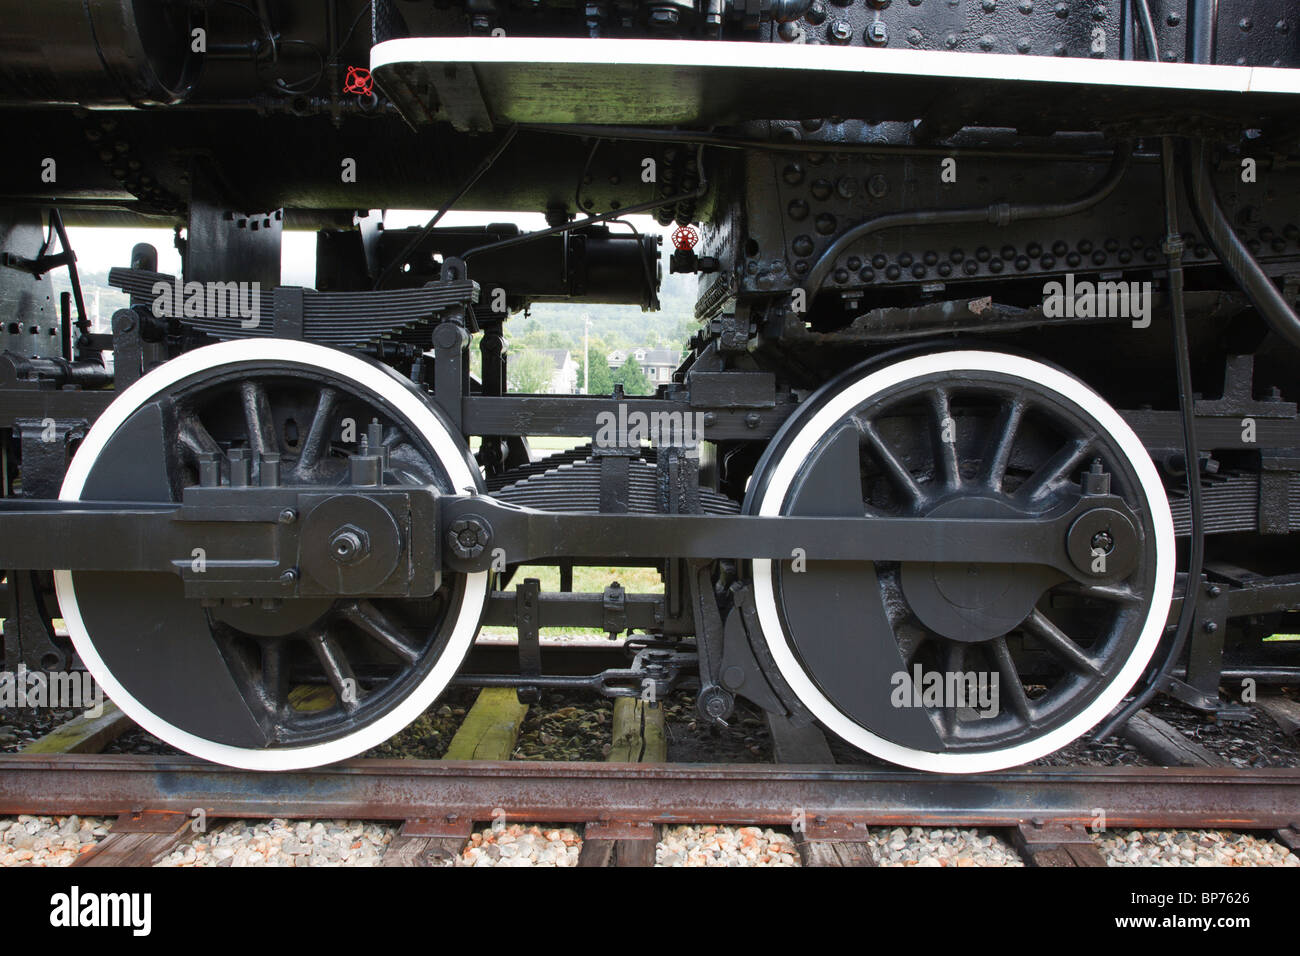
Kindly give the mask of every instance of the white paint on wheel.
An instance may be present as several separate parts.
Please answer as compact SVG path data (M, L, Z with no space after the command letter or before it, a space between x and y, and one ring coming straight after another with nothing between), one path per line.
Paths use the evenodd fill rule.
M362 394L374 393L390 404L429 444L455 489L477 488L478 476L472 472L462 447L438 417L396 372L334 349L297 340L232 340L187 352L142 377L118 396L92 426L69 467L59 499L77 501L94 464L114 433L143 405L190 375L248 362L289 364L316 371L325 370L356 383ZM323 765L351 757L385 741L404 728L432 704L453 677L478 630L488 579L486 571L468 574L450 638L432 670L406 698L381 717L342 738L300 747L249 749L218 743L192 734L160 718L132 696L113 675L98 654L81 616L72 572L59 569L54 574L59 605L76 650L95 679L118 707L149 733L187 753L225 765L252 770L289 770Z
M855 408L894 387L922 376L940 374L956 379L967 371L1000 373L1044 386L1079 408L1103 428L1120 449L1136 475L1154 526L1156 567L1149 609L1133 651L1116 676L1084 710L1059 727L1021 744L982 752L932 752L901 746L867 730L838 709L803 670L781 623L770 558L752 561L757 613L767 645L780 673L797 697L826 727L851 744L884 760L919 770L952 773L985 772L1020 765L1058 750L1092 728L1122 700L1143 672L1158 645L1167 621L1175 576L1175 540L1173 523L1163 484L1140 439L1108 403L1079 380L1045 364L1010 354L979 351L949 351L903 360L846 385L801 425L775 463L753 514L779 516L795 476L819 439Z

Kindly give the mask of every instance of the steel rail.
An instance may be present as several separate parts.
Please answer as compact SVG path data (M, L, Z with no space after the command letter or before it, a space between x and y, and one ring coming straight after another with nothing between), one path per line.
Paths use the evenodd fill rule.
M242 772L189 757L118 755L17 755L0 755L0 813L119 814L145 809L191 813L200 807L211 817L347 817L378 820L489 820L499 811L520 820L789 825L801 812L812 826L832 829L840 825L1013 826L1026 822L1115 827L1220 827L1232 829L1270 829L1294 824L1300 814L1300 768L1270 769L1200 768L1029 768L978 775L939 776L910 771L840 766L504 762L355 759L325 768L277 773Z

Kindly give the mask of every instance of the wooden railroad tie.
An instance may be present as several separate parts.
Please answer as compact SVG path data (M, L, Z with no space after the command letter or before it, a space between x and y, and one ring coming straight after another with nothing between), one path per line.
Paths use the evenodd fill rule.
M660 827L647 823L631 823L616 821L595 821L586 823L578 866L652 867L655 863L656 850L660 837ZM611 750L606 760L615 762L664 763L667 759L664 711L662 704L620 696L615 701Z
M1225 765L1224 760L1200 744L1190 739L1174 726L1144 710L1134 715L1120 730L1120 735L1149 759L1163 766L1197 766L1212 767Z
M102 712L97 718L83 714L68 721L24 747L22 752L34 754L79 753L99 753L108 744L133 726L133 722L110 701L104 700Z
M869 829L862 825L824 821L814 816L810 819L805 817L802 826L795 831L794 841L804 867L873 867L879 864L868 842L870 837ZM836 762L823 731L813 723L797 726L787 716L768 713L767 720L772 742L775 762L783 764L827 765Z
M513 688L483 688L462 722L442 760L508 760L516 745L528 705L520 703ZM451 816L407 819L381 858L382 867L437 866L459 857L474 829L475 820Z
M1046 824L1033 822L1021 824L1010 831L1012 842L1028 866L1037 867L1107 867L1106 862L1086 828L1078 825Z
M186 814L174 811L153 811L147 810L123 814L118 817L108 835L93 848L77 858L72 865L78 867L151 867L193 835L192 818Z

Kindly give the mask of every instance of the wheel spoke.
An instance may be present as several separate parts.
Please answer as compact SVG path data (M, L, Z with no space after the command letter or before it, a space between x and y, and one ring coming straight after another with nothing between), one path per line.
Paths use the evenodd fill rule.
M222 454L222 449L193 410L187 409L180 413L178 421L178 435L181 445L196 463L200 454Z
M1072 640L1036 607L1022 626L1042 642L1074 672L1087 676L1097 676L1101 673L1098 665Z
M307 639L336 695L338 702L347 713L352 713L359 708L362 694L350 664L339 643L328 631L324 625L318 625L308 634Z
M240 385L241 403L244 414L250 449L253 453L253 461L256 467L258 456L279 452L279 443L272 415L270 402L264 387L260 382L253 380L245 380Z
M950 395L946 389L936 388L931 395L931 406L935 421L936 451L944 477L944 483L949 490L957 490L961 483L956 437L956 423L952 416Z
M965 670L966 644L959 641L949 641L945 651L943 667L945 674L945 686L949 685L947 674L960 674ZM957 730L959 719L958 709L955 700L949 699L943 709L941 720L944 735L950 738L954 736Z
M399 629L394 626L384 613L368 601L351 602L339 609L343 617L365 634L378 642L408 664L414 664L420 657L420 650L410 645Z
M926 496L906 466L898 459L879 434L873 423L854 417L854 421L860 433L878 462L883 466L897 486L912 499L912 504L920 504Z
M1027 695L1013 658L1004 636L1000 636L989 642L1000 677L999 691L1009 702L1012 710L1021 720L1028 724L1033 724L1033 706Z
M277 640L264 642L261 649L262 657L262 676L261 683L268 700L274 705L282 706L288 703L289 679L287 664L287 649L285 643Z
M1078 582L1068 581L1059 585L1057 589L1060 593L1087 598L1096 598L1127 606L1139 606L1143 601L1143 596L1126 585L1118 584L1085 584Z
M1042 465L1035 472L1016 493L1016 496L1032 502L1046 495L1089 455L1095 440L1093 436L1078 437L1064 446Z
M1004 406L986 458L985 482L993 491L1001 491L1012 452L1026 406L1022 399L1016 397L1009 400Z
M307 478L329 448L334 416L338 405L339 395L335 389L327 387L320 390L312 419L306 435L302 443L299 460L294 474L301 480Z

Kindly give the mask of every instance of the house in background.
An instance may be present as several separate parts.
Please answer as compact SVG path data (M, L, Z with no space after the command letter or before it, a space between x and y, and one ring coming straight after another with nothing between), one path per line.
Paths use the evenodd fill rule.
M577 392L578 365L568 350L562 349L538 349L533 351L543 356L549 363L551 370L551 378L546 391L552 394L573 394Z
M636 347L629 349L621 349L610 352L606 358L611 371L621 368L627 361L629 357L633 357L653 386L669 382L681 361L681 351L665 348Z

